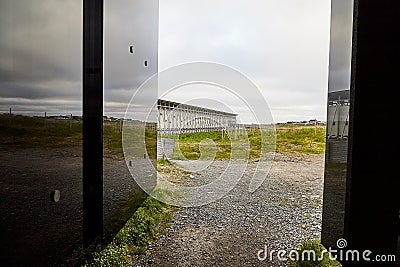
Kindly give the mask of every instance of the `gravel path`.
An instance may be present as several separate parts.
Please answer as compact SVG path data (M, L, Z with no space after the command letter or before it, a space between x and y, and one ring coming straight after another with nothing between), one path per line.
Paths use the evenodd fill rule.
M258 260L257 253L267 247L267 251L284 249L289 250L295 248L303 241L320 237L321 223L324 159L322 155L293 158L277 155L268 176L260 188L253 193L248 193L248 185L256 164L250 164L244 175L235 188L222 198L210 204L193 208L181 208L175 215L166 235L161 237L158 242L149 246L146 256L134 266L287 266L287 262L278 261L277 255L273 253L273 260L269 261L269 255L264 261ZM188 179L187 183L192 184L196 181L201 184L218 174L218 170L223 169L225 162L217 161L204 172L197 172Z

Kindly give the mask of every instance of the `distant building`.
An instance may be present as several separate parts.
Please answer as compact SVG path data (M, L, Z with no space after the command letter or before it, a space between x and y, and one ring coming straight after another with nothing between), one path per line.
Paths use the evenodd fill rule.
M330 163L332 162L339 163L343 163L347 162L348 146L349 120L350 98L350 90L344 90L328 93L328 114L326 132L327 130L326 151L325 155L326 157L326 162Z
M337 138L348 138L349 122L350 95L350 90L343 90L341 91L332 92L328 94L328 106L327 131L327 135L328 139Z
M311 125L325 125L325 122L321 121L319 121L316 119L312 119L308 121L308 124Z
M67 120L80 121L82 120L82 116L65 115L56 115L52 116L46 116L45 118L49 119L58 120Z
M158 119L157 130L159 135L172 134L203 132L214 131L234 128L236 125L236 120L237 114L190 105L159 99L157 107L158 109Z
M71 116L58 115L56 116L48 116L49 119L62 120L67 120L71 119Z
M103 116L103 120L106 121L114 122L116 121L120 121L123 119L113 117Z

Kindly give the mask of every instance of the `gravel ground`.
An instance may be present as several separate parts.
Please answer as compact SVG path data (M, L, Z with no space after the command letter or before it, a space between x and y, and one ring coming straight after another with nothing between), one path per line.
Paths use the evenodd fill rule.
M58 148L3 149L0 147L0 261L2 266L74 266L78 264L76 257L70 258L71 254L80 248L82 240L82 159L80 147L62 149ZM130 196L141 192L138 186L134 183L124 160L104 158L104 215L106 219L114 212L119 210ZM60 201L56 203L50 201L50 193L56 189L61 191ZM104 230L116 232L116 229L110 227ZM137 205L143 200L139 199ZM122 227L124 222L120 222Z
M272 256L272 261L269 260L269 251L284 249L289 250L297 247L303 241L309 239L320 238L321 225L324 160L322 155L305 156L292 158L281 155L277 155L268 176L262 185L253 193L248 193L248 185L256 164L250 164L246 170L244 176L233 190L220 199L210 204L198 207L188 208L181 208L175 215L166 235L161 237L159 241L149 246L145 257L134 266L287 266L288 262L278 261L276 253ZM194 173L182 182L189 185L202 184L219 175L219 171L225 167L226 162L217 161L204 171ZM258 251L267 249L267 259L259 260L257 256ZM259 255L264 257L264 252Z

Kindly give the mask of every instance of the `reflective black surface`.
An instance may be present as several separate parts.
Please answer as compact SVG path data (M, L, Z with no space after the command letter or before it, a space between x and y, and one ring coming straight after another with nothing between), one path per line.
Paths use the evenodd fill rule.
M322 243L327 247L336 247L336 241L344 236L345 205L346 199L346 185L348 149L350 99L350 79L352 38L353 0L331 1L331 30L329 66L329 78L327 110L327 129L326 150L324 184L324 203L323 210Z
M396 120L398 101L393 85L398 83L398 63L400 59L399 47L400 41L399 17L400 3L395 1L381 1L375 2L354 0L354 24L352 37L351 64L346 56L337 54L335 39L344 33L344 28L336 27L344 22L334 23L343 10L349 17L352 9L349 2L341 1L332 2L332 23L330 59L342 58L346 60L351 72L349 100L345 99L346 91L337 90L337 72L334 64L330 64L328 119L331 119L331 133L327 127L327 152L324 195L322 242L325 246L335 247L337 238L346 238L342 250L362 253L367 251L369 255L356 260L340 259L344 266L399 266L399 240L400 225L399 212L400 204L398 191L399 187L397 155L400 140L393 137L388 127ZM332 111L341 107L342 111L346 109L347 101L350 106L349 113L347 151L340 149L345 147L339 142L346 139L346 130L341 131L341 126L346 126L346 120L339 119L334 126ZM344 162L342 155L348 155ZM348 31L345 35L350 36Z
M105 242L122 226L146 195L138 187L131 176L124 160L121 147L122 121L129 100L142 82L157 72L158 1L105 1L104 64L104 126L102 114L98 115L104 132L104 147L87 152L85 156L86 162L92 162L91 158L104 154L104 165L100 167L105 179L95 186L100 192L100 214L90 205L86 205L87 214L86 229L83 225L83 195L90 196L93 184L82 185L82 137L83 121L82 104L87 108L86 130L87 141L102 131L93 131L91 116L99 113L89 104L82 103L83 73L89 78L98 75L102 79L102 59L98 67L90 60L84 64L86 68L82 71L83 55L83 11L82 1L1 1L0 6L0 163L0 239L1 266L70 266L79 265L82 258L83 233L89 234L88 242L97 237ZM86 168L85 178L98 177L99 169ZM87 35L87 51L96 46L94 35ZM90 34L100 33L101 41L102 30L99 23ZM156 87L147 101L158 99ZM86 22L97 23L88 16Z
M82 241L82 149L81 145L82 131L81 103L82 93L82 1L51 1L47 0L31 1L0 1L0 172L0 266L59 266L63 264L71 266L76 264Z

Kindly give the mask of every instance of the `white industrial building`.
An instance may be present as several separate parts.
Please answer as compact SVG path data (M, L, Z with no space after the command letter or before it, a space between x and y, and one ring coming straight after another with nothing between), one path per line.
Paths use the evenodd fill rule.
M343 90L341 91L332 92L328 94L328 101L327 124L327 135L328 139L341 138L348 138L349 122L349 117L350 99L349 90Z
M236 125L236 120L237 114L230 113L181 103L158 99L157 109L158 107L158 118L157 131L159 135L178 134L185 133L206 132L210 131L227 130L233 129Z
M343 91L330 92L328 95L328 110L326 132L327 130L326 151L325 155L326 157L326 162L347 163L348 145L349 121L350 97L350 90L341 90Z

